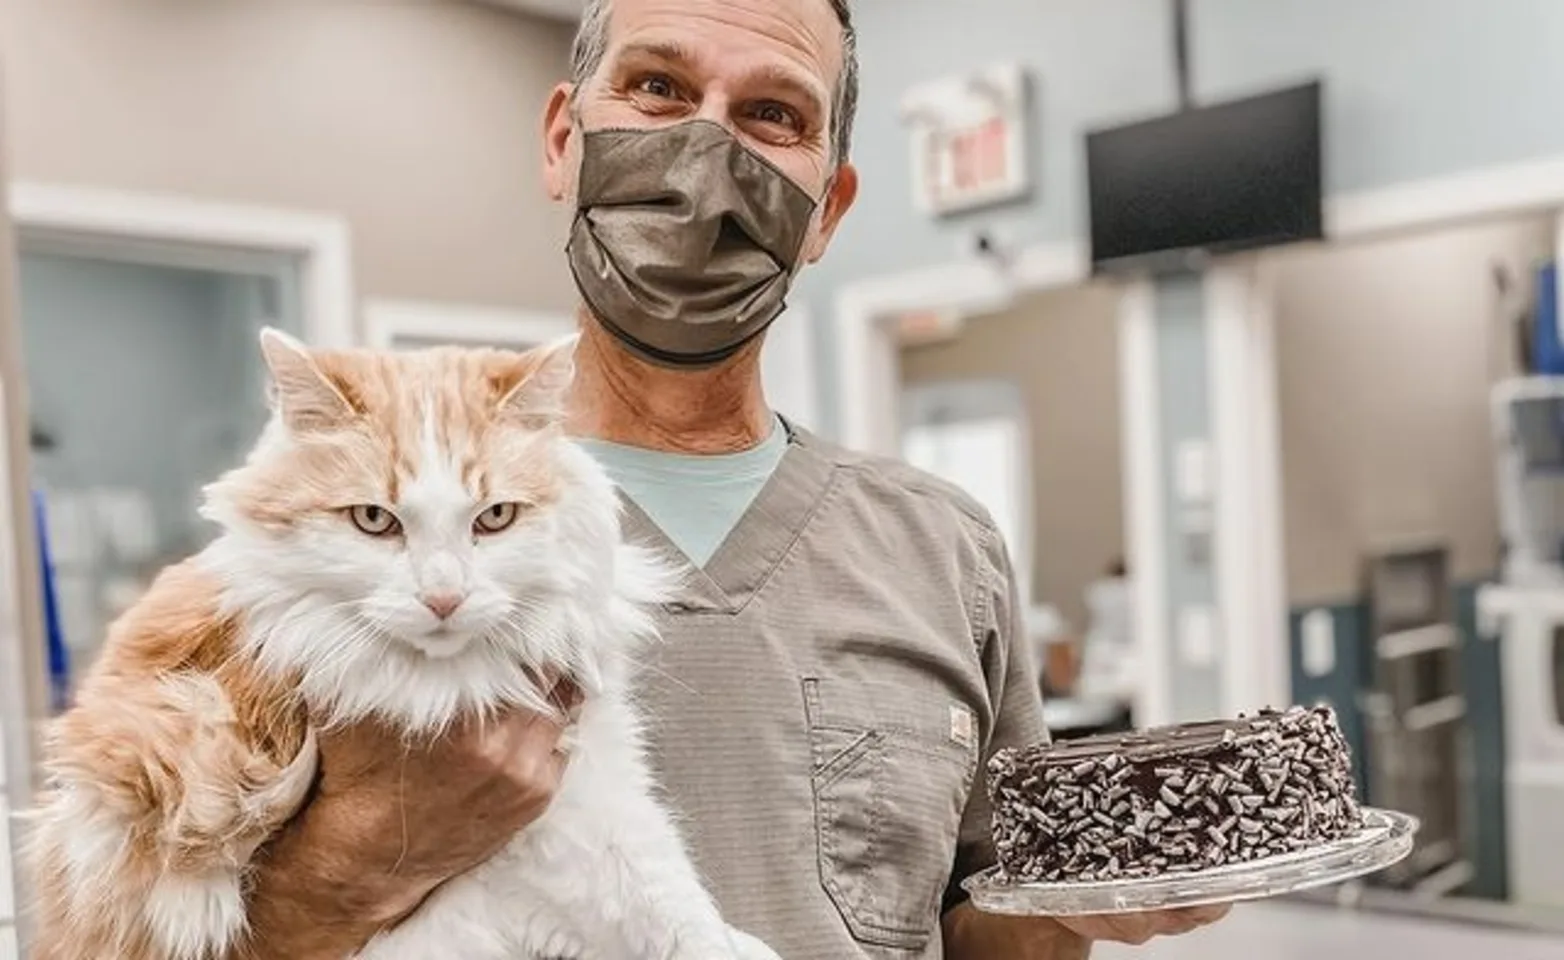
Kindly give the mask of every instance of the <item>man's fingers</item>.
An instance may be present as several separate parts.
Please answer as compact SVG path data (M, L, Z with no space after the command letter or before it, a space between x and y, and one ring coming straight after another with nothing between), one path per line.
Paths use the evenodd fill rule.
M1080 917L1063 921L1063 925L1088 939L1140 946L1159 936L1172 936L1185 934L1219 921L1230 912L1231 906L1223 904L1141 913Z
M567 676L559 679L552 687L549 694L549 701L568 714L580 705L583 695L578 684L571 678Z
M1186 920L1192 923L1197 927L1216 923L1223 919L1230 913L1232 908L1232 904L1215 904L1184 908L1173 912L1181 921Z
M1208 922L1186 911L1176 910L1165 914L1159 925L1159 933L1163 935L1183 935L1205 926Z
M1152 934L1148 920L1141 914L1125 915L1099 915L1065 919L1061 922L1068 929L1088 940L1120 943L1137 946L1142 945L1150 939Z
M557 749L550 753L548 762L549 768L550 782L557 785L562 780L566 767L569 762L569 754L565 751Z

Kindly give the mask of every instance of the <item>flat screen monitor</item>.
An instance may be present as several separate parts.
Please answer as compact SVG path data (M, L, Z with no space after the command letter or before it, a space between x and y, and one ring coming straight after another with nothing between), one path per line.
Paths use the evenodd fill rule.
M1201 256L1322 238L1322 179L1321 86L1316 82L1293 88L1088 134L1087 151L1092 258L1095 270L1159 270L1185 267Z

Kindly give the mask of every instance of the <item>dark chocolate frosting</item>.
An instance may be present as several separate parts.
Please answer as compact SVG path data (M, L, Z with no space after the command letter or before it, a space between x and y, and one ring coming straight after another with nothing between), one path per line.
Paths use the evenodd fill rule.
M1345 836L1361 824L1346 744L1329 708L1295 708L1285 712L1267 711L1255 717L1188 724L1001 751L989 763L989 792L994 805L994 835L1002 878L1015 882L1063 882L1143 878L1255 860L1301 850Z

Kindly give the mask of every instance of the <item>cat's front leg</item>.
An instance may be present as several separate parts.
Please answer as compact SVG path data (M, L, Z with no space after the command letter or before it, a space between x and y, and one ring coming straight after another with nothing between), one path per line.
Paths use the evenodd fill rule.
M546 815L525 832L515 856L519 876L538 898L550 901L572 929L580 930L588 940L593 960L626 957L650 960L746 960L697 872L670 812L659 802L640 747L637 720L628 698L610 695L588 702L581 715L578 752L567 769L559 792Z
M778 960L777 955L754 938L729 928L698 874L669 812L649 793L631 796L620 795L611 816L598 821L612 824L601 848L606 855L601 858L613 874L601 888L625 893L602 919L617 930L619 940L632 956L652 960ZM610 901L599 900L600 907Z

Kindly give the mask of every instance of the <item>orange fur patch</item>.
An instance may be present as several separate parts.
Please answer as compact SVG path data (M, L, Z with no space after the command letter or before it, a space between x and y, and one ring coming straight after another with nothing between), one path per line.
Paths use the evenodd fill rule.
M36 908L41 957L75 960L88 957L159 958L138 917L149 888L163 874L196 876L214 867L241 868L253 849L296 811L249 809L245 800L268 787L298 753L306 738L306 718L284 683L264 677L237 652L238 620L219 611L219 582L187 562L164 571L146 596L112 628L103 652L79 690L77 705L54 723L49 733L47 771L70 791L52 791L43 798L35 841ZM51 836L54 831L91 830L98 823L50 823L50 814L87 808L124 831L121 860L100 893L117 894L83 912L76 878L68 858L69 837Z

